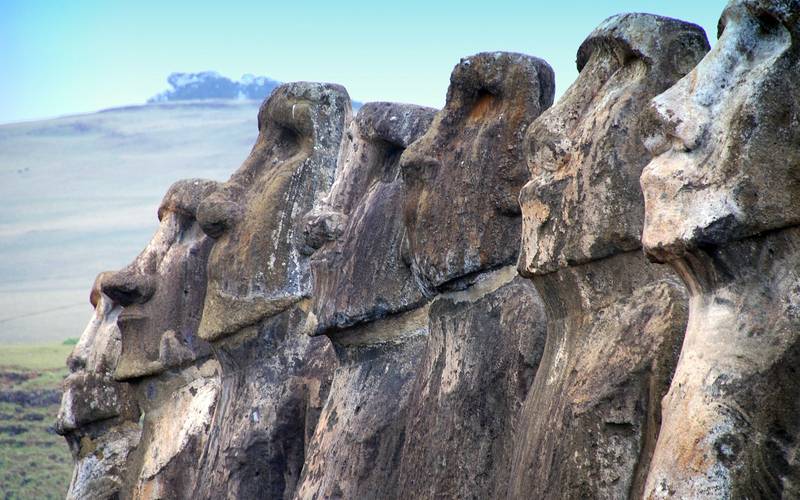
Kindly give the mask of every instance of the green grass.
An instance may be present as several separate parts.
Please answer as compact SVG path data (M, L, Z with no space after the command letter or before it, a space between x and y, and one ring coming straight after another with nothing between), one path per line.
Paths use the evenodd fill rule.
M65 441L52 430L59 404L40 406L26 405L0 401L0 495L4 500L64 498L70 479L72 468L72 459ZM73 346L56 343L33 345L12 345L0 346L0 391L59 391L61 383L67 372L65 361Z
M61 343L48 343L41 344L0 345L0 368L7 369L13 369L29 371L48 370L53 370L65 368L66 359L72 350L74 346Z
M63 499L71 477L72 463L71 456L65 441L61 436L55 434L51 429L58 407L57 405L42 407L24 407L8 403L0 403L0 491L5 494L5 499Z

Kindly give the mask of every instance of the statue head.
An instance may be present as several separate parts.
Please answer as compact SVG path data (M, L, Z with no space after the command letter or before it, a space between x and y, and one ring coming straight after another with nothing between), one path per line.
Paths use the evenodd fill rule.
M317 320L316 330L321 333L331 329L340 329L407 310L419 304L424 298L404 257L403 190L400 174L400 156L410 144L422 135L430 124L436 110L415 105L376 102L365 104L349 127L336 177L329 194L309 216L306 231L306 243L315 250L311 262L313 280L312 311Z
M209 345L198 337L197 332L206 291L206 264L212 241L204 234L195 218L198 204L218 188L218 183L206 180L190 179L177 182L170 187L158 210L160 225L152 240L133 262L121 271L106 276L102 284L102 292L124 308L116 320L121 332L121 352L115 372L117 380L124 380L161 373L167 369L179 367L211 353Z
M122 308L101 291L102 283L110 273L101 273L96 279L90 295L90 301L94 308L94 314L68 359L69 374L63 384L63 395L56 422L56 431L66 437L75 461L75 467L67 498L109 498L119 493L123 484L129 455L138 444L141 433L138 423L139 410L129 384L118 382L112 377L121 353L120 333L116 322Z
M678 258L693 249L712 246L800 223L800 104L800 3L796 0L732 0L720 18L718 43L688 75L652 100L653 128L645 143L654 157L644 170L641 181L646 207L643 243L649 256L655 260L666 261Z
M519 191L528 177L521 145L526 128L541 112L552 104L554 92L554 75L549 65L542 60L522 54L495 52L464 58L453 70L444 108L438 112L429 130L405 151L400 160L405 189L405 220L412 264L422 283L429 290L476 272L513 263L517 255L520 226Z
M591 33L579 48L577 56L578 78L555 105L542 114L528 129L526 139L527 158L531 179L520 193L523 221L521 253L518 264L520 272L526 276L549 273L561 268L607 257L639 248L644 213L643 200L638 182L642 170L650 157L642 143L647 124L643 111L651 98L688 73L709 48L703 31L699 26L668 18L646 14L624 14L609 18Z
M303 218L312 207L315 199L329 188L334 176L340 147L350 112L349 96L343 87L331 84L297 82L279 86L261 107L258 117L259 136L248 158L219 191L208 197L200 205L197 218L206 234L216 239L208 261L208 285L199 335L206 340L218 340L285 310L310 294L310 286L308 257L304 253Z

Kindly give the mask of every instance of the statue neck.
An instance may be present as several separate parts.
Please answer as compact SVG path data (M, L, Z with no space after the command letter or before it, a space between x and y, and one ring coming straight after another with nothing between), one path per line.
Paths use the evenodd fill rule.
M562 268L548 274L533 276L532 280L544 302L549 321L583 315L590 315L612 304L631 296L634 291L646 285L665 279L675 279L667 266L654 265L648 262L641 251L637 250L621 253L612 256L578 265Z

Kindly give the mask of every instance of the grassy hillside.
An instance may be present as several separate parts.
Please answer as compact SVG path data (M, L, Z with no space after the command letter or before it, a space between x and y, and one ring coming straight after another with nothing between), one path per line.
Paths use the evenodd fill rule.
M73 345L53 344L30 345L0 345L0 491L5 499L50 499L63 498L70 480L72 465L71 456L65 441L52 430L59 405L61 382L66 374L65 360Z
M91 114L27 123L0 125L0 198L3 202L3 215L0 219L0 343L33 343L80 336L91 312L88 300L89 288L98 272L117 269L130 262L149 240L157 225L156 208L170 184L181 178L202 177L225 181L248 154L257 134L257 103L250 101L163 103L122 108Z

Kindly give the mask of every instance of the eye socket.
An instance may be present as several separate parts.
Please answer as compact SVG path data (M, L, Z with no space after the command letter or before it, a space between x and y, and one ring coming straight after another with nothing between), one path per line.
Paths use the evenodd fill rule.
M761 34L769 35L777 33L781 29L782 23L775 16L768 12L761 12L756 15L756 20L758 23Z

